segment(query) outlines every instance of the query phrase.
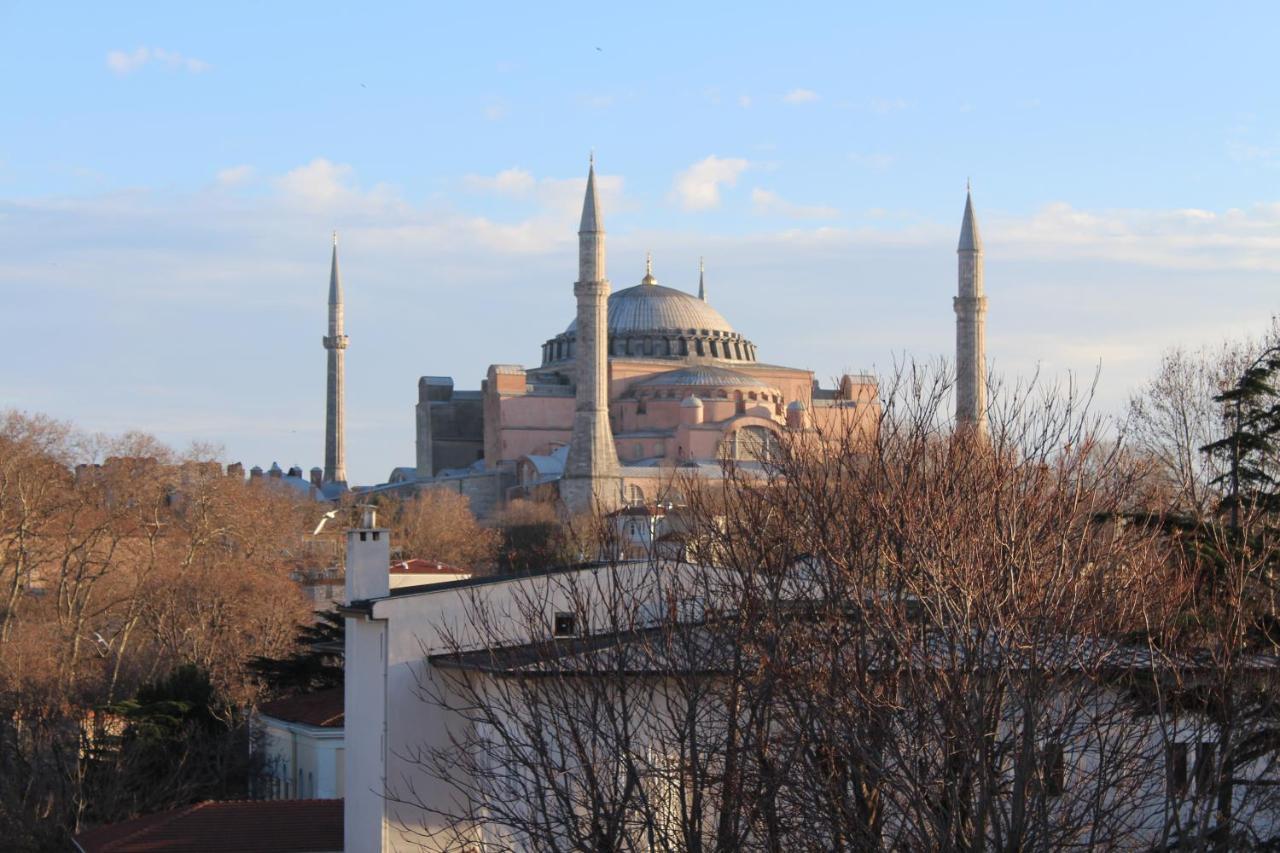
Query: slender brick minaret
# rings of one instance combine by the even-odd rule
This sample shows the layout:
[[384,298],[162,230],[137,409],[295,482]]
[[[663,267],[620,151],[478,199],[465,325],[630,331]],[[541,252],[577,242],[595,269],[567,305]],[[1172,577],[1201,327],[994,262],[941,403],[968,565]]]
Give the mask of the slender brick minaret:
[[594,164],[591,160],[579,233],[579,275],[574,290],[577,306],[577,325],[575,349],[576,403],[572,434],[561,487],[561,496],[570,512],[588,511],[600,505],[607,509],[618,502],[618,460],[608,414],[608,340],[607,317],[610,285],[606,275],[605,234],[594,181]]
[[344,366],[344,358],[349,339],[344,333],[344,310],[337,254],[337,236],[335,231],[333,238],[328,314],[328,335],[323,338],[323,344],[327,352],[327,379],[325,453],[323,480],[325,484],[334,483],[345,489],[347,477],[345,467]]
[[973,209],[971,193],[968,187],[958,248],[958,293],[953,302],[956,318],[956,420],[958,430],[976,430],[979,435],[985,435],[987,430],[987,394],[985,348],[985,320],[987,301],[984,292],[982,243]]

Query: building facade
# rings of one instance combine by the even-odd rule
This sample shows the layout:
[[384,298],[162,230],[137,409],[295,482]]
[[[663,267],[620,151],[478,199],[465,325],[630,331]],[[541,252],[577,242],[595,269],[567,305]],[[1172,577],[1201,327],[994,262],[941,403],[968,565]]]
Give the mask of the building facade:
[[[876,380],[868,375],[843,375],[835,388],[822,389],[810,370],[761,362],[756,345],[707,302],[704,275],[699,275],[699,296],[660,284],[649,261],[640,283],[614,291],[607,276],[606,232],[591,166],[579,232],[579,275],[573,289],[578,312],[565,329],[544,341],[538,366],[499,364],[490,366],[478,390],[455,390],[453,378],[430,376],[420,379],[416,417],[416,466],[413,480],[420,486],[452,488],[469,496],[480,515],[514,497],[554,491],[574,511],[595,503],[610,507],[672,500],[676,471],[715,474],[724,458],[749,463],[759,459],[785,430],[818,430],[830,435],[873,430],[880,408]],[[395,478],[410,482],[400,468]]]

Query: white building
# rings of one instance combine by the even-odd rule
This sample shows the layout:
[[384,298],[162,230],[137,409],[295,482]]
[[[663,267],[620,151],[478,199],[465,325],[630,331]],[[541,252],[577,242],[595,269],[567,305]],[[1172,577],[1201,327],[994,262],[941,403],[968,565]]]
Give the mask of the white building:
[[[727,646],[701,642],[697,628],[714,604],[703,594],[691,594],[705,570],[681,564],[655,569],[645,562],[571,568],[543,576],[481,579],[391,590],[388,579],[389,534],[367,514],[361,528],[348,532],[346,671],[347,734],[345,840],[347,851],[454,849],[471,842],[494,842],[504,849],[525,847],[511,827],[510,815],[542,811],[544,825],[573,820],[583,806],[539,803],[520,749],[503,742],[503,728],[521,728],[520,701],[538,701],[539,692],[572,690],[600,673],[626,672],[625,690],[636,722],[624,754],[612,743],[599,744],[607,787],[639,773],[651,817],[635,828],[637,849],[646,849],[641,834],[664,831],[651,815],[664,811],[674,821],[685,789],[671,734],[680,728],[672,712],[687,673],[716,676]],[[1100,804],[1117,814],[1112,830],[1135,842],[1157,842],[1173,825],[1209,819],[1203,783],[1212,765],[1216,731],[1190,712],[1177,721],[1135,714],[1123,672],[1150,670],[1152,661],[1114,644],[1100,654],[1110,657],[1116,681],[1077,692],[1069,672],[1058,697],[1038,710],[1045,730],[1025,739],[1020,708],[1005,709],[994,738],[1007,744],[1035,743],[1028,755],[1037,784],[1050,786],[1042,800],[1061,812],[1058,832],[1087,834]],[[1234,789],[1233,815],[1240,832],[1266,838],[1276,829],[1275,753],[1265,751],[1243,771]],[[889,771],[931,786],[943,779],[946,756],[926,736],[909,758],[885,765]],[[884,797],[883,832],[901,839],[912,817],[891,784]],[[647,642],[648,631],[671,617],[696,629],[681,634],[690,641],[681,648]],[[572,714],[550,715],[539,725],[572,736]],[[630,601],[630,624],[621,626],[607,601]],[[573,776],[578,758],[547,754],[546,760]],[[1098,771],[1100,754],[1123,752],[1123,760],[1108,766],[1106,779]],[[714,722],[699,735],[714,741]],[[658,647],[663,665],[652,669]]]
[[253,747],[263,756],[266,790],[261,792],[265,799],[342,799],[345,790],[343,688],[339,687],[264,703],[255,717],[253,727]]

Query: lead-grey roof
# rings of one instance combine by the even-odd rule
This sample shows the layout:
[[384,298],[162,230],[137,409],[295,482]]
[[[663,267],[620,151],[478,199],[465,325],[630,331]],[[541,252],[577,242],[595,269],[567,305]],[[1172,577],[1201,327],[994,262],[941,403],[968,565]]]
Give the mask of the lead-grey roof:
[[700,364],[673,371],[665,372],[635,384],[645,387],[679,386],[686,387],[719,387],[723,386],[742,387],[771,387],[766,383],[746,373],[714,366]]
[[580,226],[579,233],[591,233],[603,231],[603,221],[599,209],[599,204],[594,181],[594,163],[592,159],[589,172]]
[[[688,293],[661,285],[641,284],[612,293],[608,300],[608,330],[610,334],[631,334],[671,330],[702,330],[735,333],[733,328],[724,317],[707,303]],[[566,328],[566,333],[576,333],[576,319]]]
[[973,251],[980,252],[983,248],[973,208],[971,193],[967,193],[960,237],[957,251]]

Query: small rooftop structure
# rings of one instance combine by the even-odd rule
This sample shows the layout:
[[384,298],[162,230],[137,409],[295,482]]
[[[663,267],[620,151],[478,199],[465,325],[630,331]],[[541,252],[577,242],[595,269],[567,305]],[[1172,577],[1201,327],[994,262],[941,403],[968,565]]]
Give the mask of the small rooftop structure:
[[437,561],[418,558],[413,558],[392,564],[389,569],[391,589],[397,588],[469,579],[472,573],[469,569],[454,566]]

